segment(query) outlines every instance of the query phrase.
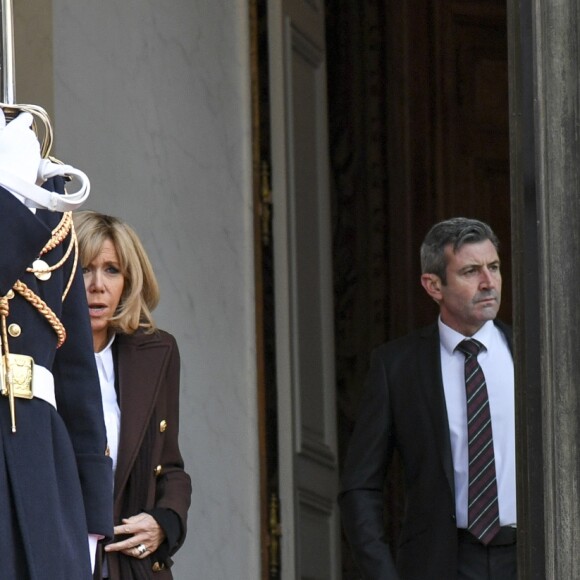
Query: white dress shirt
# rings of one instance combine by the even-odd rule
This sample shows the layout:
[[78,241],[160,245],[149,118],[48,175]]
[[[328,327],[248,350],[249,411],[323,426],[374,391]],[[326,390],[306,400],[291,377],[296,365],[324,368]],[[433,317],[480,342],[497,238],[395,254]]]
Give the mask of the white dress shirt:
[[[103,350],[95,354],[96,362],[101,390],[102,401],[108,446],[113,465],[113,478],[114,476],[117,464],[120,430],[120,411],[115,386],[115,380],[114,363],[112,350],[112,346],[116,336],[114,334]],[[103,577],[108,578],[108,566],[106,557],[103,563]]]
[[439,319],[441,366],[449,425],[454,470],[457,528],[467,528],[468,522],[467,508],[468,500],[468,453],[466,396],[464,372],[465,355],[456,349],[457,345],[466,338],[475,338],[485,346],[477,357],[486,379],[490,408],[499,503],[500,525],[505,526],[516,525],[515,431],[514,376],[513,359],[506,338],[492,321],[487,321],[473,337],[466,337],[447,326]]
[[95,354],[96,363],[99,377],[108,446],[113,465],[113,474],[115,473],[117,462],[120,431],[120,409],[118,403],[115,387],[115,377],[112,347],[115,338],[114,334],[103,350]]

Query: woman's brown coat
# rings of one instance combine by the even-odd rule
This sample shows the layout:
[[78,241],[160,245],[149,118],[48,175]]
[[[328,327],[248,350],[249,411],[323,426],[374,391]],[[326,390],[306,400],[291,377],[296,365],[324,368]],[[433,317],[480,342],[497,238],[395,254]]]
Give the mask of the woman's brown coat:
[[[116,367],[121,418],[120,437],[114,487],[114,524],[119,525],[122,519],[153,508],[168,508],[174,511],[180,519],[182,534],[173,545],[168,546],[170,556],[182,545],[185,538],[187,513],[191,497],[191,481],[184,469],[183,460],[178,446],[180,357],[175,339],[168,333],[158,330],[151,335],[140,331],[132,335],[118,334],[116,338]],[[173,578],[169,568],[171,561],[169,557],[160,561],[156,552],[144,561],[151,570],[151,578],[166,580]],[[119,559],[128,557],[117,553],[108,555],[109,577],[115,580],[123,578],[121,574],[122,566]],[[136,513],[123,513],[125,509]]]

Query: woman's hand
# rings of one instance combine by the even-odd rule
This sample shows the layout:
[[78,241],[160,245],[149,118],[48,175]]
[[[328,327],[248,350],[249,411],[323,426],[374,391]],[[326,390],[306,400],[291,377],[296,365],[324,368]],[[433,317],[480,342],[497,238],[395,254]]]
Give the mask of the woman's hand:
[[105,546],[105,552],[121,552],[126,555],[140,559],[147,557],[157,550],[160,545],[165,539],[165,534],[163,530],[151,515],[144,513],[139,514],[122,520],[122,524],[114,527],[114,531],[115,535],[130,535],[130,537],[118,542],[112,543]]

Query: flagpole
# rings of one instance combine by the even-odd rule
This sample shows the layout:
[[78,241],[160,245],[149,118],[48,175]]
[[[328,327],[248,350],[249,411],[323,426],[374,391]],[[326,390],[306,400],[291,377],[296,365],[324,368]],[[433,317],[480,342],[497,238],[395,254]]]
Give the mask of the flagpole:
[[6,104],[13,104],[16,102],[15,97],[15,80],[14,71],[15,67],[14,58],[14,30],[13,19],[12,0],[1,0],[1,30],[2,38],[1,73],[1,85],[2,102]]
[[34,119],[32,127],[39,139],[41,146],[41,155],[44,159],[49,156],[53,141],[53,132],[50,119],[46,111],[38,105],[26,104],[16,104],[15,73],[15,55],[13,5],[12,0],[0,0],[0,46],[1,50],[0,59],[0,101],[6,121],[10,121],[23,111],[27,111],[33,115]]

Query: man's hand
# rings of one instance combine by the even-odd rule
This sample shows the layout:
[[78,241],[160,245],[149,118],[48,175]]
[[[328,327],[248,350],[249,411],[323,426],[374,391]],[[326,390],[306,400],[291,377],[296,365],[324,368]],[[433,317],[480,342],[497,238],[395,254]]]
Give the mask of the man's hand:
[[7,124],[4,114],[0,107],[0,171],[4,171],[30,183],[36,183],[39,165],[41,159],[39,141],[31,128],[33,120],[31,113],[21,113],[12,121]]

